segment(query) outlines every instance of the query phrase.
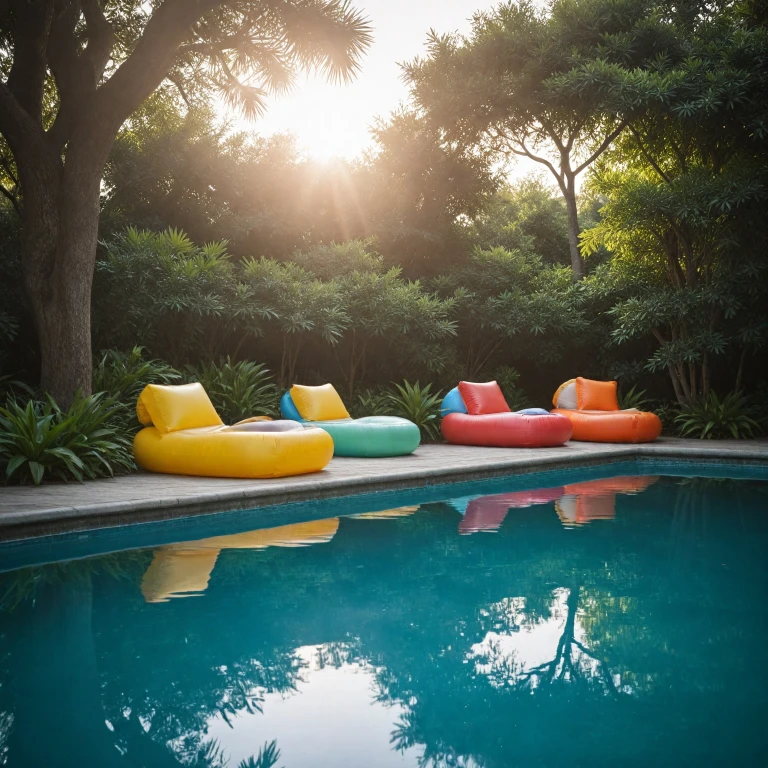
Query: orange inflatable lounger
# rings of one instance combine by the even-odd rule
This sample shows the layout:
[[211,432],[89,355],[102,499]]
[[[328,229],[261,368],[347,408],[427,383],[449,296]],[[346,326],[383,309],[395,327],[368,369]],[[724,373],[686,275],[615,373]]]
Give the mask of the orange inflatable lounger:
[[553,413],[562,414],[570,420],[573,427],[572,439],[576,441],[626,443],[652,442],[659,437],[662,427],[661,421],[655,414],[634,409],[619,410],[617,395],[617,383],[596,381],[579,377],[568,381],[557,389],[553,398]]

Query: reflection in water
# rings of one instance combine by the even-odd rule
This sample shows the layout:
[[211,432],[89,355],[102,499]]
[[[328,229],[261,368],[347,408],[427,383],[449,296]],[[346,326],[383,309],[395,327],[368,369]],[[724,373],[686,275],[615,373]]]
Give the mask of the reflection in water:
[[510,508],[525,508],[535,505],[551,503],[563,494],[563,488],[551,488],[484,496],[472,499],[467,502],[466,510],[458,528],[460,534],[468,534],[478,532],[493,532],[498,531]]
[[[233,763],[247,759],[253,752],[253,733],[264,733],[281,745],[281,763],[292,768],[314,768],[363,765],[367,768],[383,768],[419,765],[423,749],[414,746],[400,753],[389,748],[393,723],[405,713],[405,707],[399,703],[384,702],[375,698],[376,670],[364,661],[353,661],[345,650],[321,645],[297,648],[296,653],[303,665],[295,689],[287,695],[279,693],[265,693],[259,711],[242,711],[226,719],[219,714],[214,715],[206,725],[209,735],[220,743],[226,743],[228,755]],[[293,738],[300,723],[301,739]],[[338,738],[341,728],[344,739]]]
[[583,525],[599,519],[613,519],[616,515],[616,494],[632,494],[641,492],[657,481],[658,477],[646,476],[629,476],[596,480],[568,485],[563,488],[563,495],[555,502],[555,508],[562,522],[566,525],[574,526]]
[[455,500],[453,505],[463,516],[458,529],[460,534],[498,531],[505,519],[510,509],[520,509],[554,502],[556,512],[565,526],[582,525],[598,519],[614,519],[616,514],[616,494],[632,494],[644,490],[656,481],[658,477],[642,476],[630,476],[589,481],[560,487],[522,491]]
[[173,597],[187,597],[199,595],[206,589],[210,576],[221,549],[244,549],[257,550],[272,547],[298,547],[331,541],[338,528],[338,518],[322,520],[205,539],[191,542],[169,545],[155,551],[153,559],[144,576],[141,586],[142,593],[148,603],[164,602]]
[[[665,765],[762,764],[765,755],[764,714],[768,709],[768,673],[761,663],[768,612],[762,593],[768,580],[768,495],[765,483],[628,477],[414,506],[113,555],[8,574],[0,582],[0,765],[233,768],[328,767],[504,768],[514,765],[588,765],[655,762]],[[612,525],[577,525],[607,516]],[[497,530],[489,536],[458,536],[462,533]],[[193,593],[196,600],[168,600]]]
[[387,510],[365,513],[349,516],[354,519],[366,519],[370,520],[379,519],[389,519],[409,516],[415,513],[419,508],[419,506],[404,506]]
[[[166,602],[170,598],[199,596],[205,591],[220,551],[224,549],[244,549],[257,550],[272,547],[299,547],[331,541],[338,528],[338,518],[327,519],[198,540],[169,545],[156,550],[152,561],[145,574],[141,585],[142,593],[148,603]],[[387,519],[407,516],[416,512],[420,507],[411,506],[354,515],[354,519]]]

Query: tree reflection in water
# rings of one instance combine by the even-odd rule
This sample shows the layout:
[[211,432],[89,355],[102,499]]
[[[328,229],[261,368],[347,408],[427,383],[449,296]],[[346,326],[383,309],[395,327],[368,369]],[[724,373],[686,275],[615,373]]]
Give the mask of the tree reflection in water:
[[[86,745],[91,765],[222,767],[247,722],[250,766],[287,765],[308,724],[299,722],[280,740],[258,728],[275,697],[301,697],[322,669],[366,675],[372,690],[349,706],[391,706],[391,744],[370,744],[368,763],[399,749],[409,765],[493,768],[523,763],[550,765],[631,761],[749,763],[763,754],[762,724],[768,680],[759,664],[767,615],[764,603],[767,495],[763,484],[749,482],[623,478],[532,492],[502,494],[315,524],[209,539],[7,574],[0,585],[0,765],[81,766]],[[179,553],[207,553],[191,571],[172,565]],[[329,713],[339,745],[349,736],[341,713]],[[317,754],[314,765],[360,765]],[[317,648],[310,665],[300,649]],[[215,720],[226,724],[212,736]]]

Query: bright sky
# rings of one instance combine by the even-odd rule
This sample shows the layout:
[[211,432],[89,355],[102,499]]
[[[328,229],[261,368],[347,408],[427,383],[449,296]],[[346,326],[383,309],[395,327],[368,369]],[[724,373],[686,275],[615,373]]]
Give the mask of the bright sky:
[[309,76],[303,79],[293,92],[280,98],[271,98],[267,115],[249,126],[261,135],[289,132],[297,136],[299,148],[312,157],[321,160],[336,156],[351,158],[359,155],[371,142],[368,129],[377,116],[386,117],[407,97],[407,88],[400,78],[401,72],[397,62],[405,62],[424,52],[424,45],[430,27],[439,33],[457,31],[468,33],[473,12],[488,9],[498,4],[498,0],[352,0],[352,4],[369,18],[373,28],[374,40],[362,62],[361,72],[350,85],[330,85],[319,76]]

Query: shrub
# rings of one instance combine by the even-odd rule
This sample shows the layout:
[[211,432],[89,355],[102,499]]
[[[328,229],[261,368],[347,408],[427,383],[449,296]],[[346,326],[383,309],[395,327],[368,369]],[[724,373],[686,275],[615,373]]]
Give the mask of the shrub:
[[92,386],[94,392],[105,392],[109,396],[128,406],[134,406],[141,392],[147,384],[170,385],[179,382],[181,375],[176,369],[163,361],[155,359],[144,360],[144,347],[136,346],[127,354],[116,350],[103,350],[94,362]]
[[620,387],[618,393],[618,401],[620,409],[626,409],[635,408],[639,410],[648,409],[651,403],[650,398],[646,397],[646,390],[637,390],[637,385],[633,385],[630,389],[624,392]]
[[439,440],[440,432],[439,425],[440,409],[442,397],[441,393],[431,393],[431,383],[421,387],[418,381],[413,385],[405,380],[402,385],[395,384],[395,392],[390,392],[388,396],[391,414],[410,420],[419,427],[423,439],[432,440]]
[[520,375],[516,369],[510,366],[502,366],[495,370],[494,377],[498,384],[511,410],[515,411],[523,409],[530,405],[530,401],[528,395],[516,385]]
[[87,397],[77,397],[68,410],[61,410],[49,395],[44,401],[29,400],[24,406],[11,398],[0,411],[0,469],[4,474],[5,482],[33,483],[39,485],[47,474],[65,481],[73,478],[81,482],[86,478],[92,479],[134,469],[130,437],[120,425],[117,415],[123,406],[100,393]]
[[701,439],[720,438],[752,438],[760,426],[753,417],[753,411],[746,398],[740,392],[734,391],[728,394],[721,400],[713,390],[707,397],[694,404],[682,408],[675,419],[682,436],[695,435]]
[[373,389],[366,389],[359,393],[350,403],[350,413],[355,418],[374,415],[391,415],[391,392],[382,388],[377,388]]
[[35,391],[25,383],[17,379],[12,375],[0,375],[0,397],[7,398],[18,394],[27,397],[32,397]]
[[231,424],[251,416],[260,415],[276,416],[278,412],[278,390],[265,366],[248,361],[241,361],[233,364],[228,357],[217,364],[213,363],[187,367],[186,377],[188,381],[198,381],[204,386],[217,410],[225,422]]

